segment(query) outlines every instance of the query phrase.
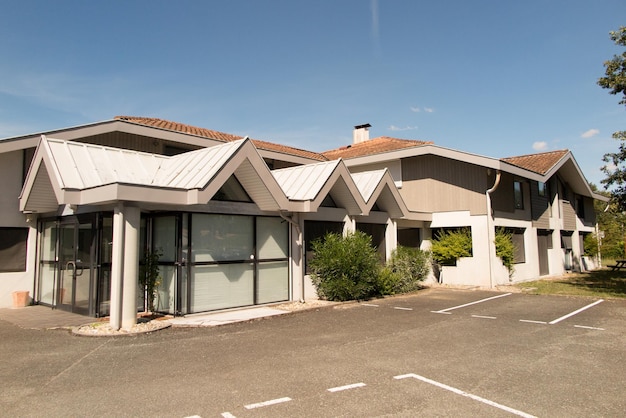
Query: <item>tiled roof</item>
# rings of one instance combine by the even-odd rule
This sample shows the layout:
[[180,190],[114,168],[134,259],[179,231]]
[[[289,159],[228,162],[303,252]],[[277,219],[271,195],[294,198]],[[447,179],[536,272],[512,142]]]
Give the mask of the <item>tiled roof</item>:
[[432,141],[408,140],[382,136],[356,144],[351,145],[328,151],[322,153],[322,155],[331,160],[340,158],[347,159],[393,151],[408,148],[432,144]]
[[[115,119],[167,130],[179,132],[221,141],[230,142],[243,139],[243,137],[231,134],[170,121],[155,118],[128,116],[115,116]],[[321,154],[314,152],[278,144],[252,139],[252,141],[257,148],[262,150],[273,151],[285,154],[321,161],[328,160]]]
[[533,154],[504,158],[501,160],[521,168],[540,174],[545,174],[567,154],[570,152],[567,150],[558,150],[542,153]]

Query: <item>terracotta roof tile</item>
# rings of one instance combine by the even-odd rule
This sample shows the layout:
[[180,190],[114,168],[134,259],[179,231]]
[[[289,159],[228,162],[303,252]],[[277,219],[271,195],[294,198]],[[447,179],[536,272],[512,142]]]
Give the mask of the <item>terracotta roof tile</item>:
[[433,141],[409,140],[383,136],[375,138],[356,144],[351,145],[328,151],[322,153],[327,159],[336,159],[340,158],[347,159],[376,154],[424,145],[433,144]]
[[[242,139],[243,137],[213,130],[193,126],[171,121],[164,120],[156,118],[128,116],[115,116],[115,119],[157,128],[184,133],[207,138],[226,142],[230,142]],[[321,154],[314,152],[287,146],[264,141],[252,139],[252,141],[257,148],[269,151],[273,151],[285,154],[312,159],[319,161],[326,161],[327,159]]]
[[558,150],[549,152],[510,157],[500,159],[503,161],[521,168],[540,174],[545,174],[567,154],[570,152],[567,150]]

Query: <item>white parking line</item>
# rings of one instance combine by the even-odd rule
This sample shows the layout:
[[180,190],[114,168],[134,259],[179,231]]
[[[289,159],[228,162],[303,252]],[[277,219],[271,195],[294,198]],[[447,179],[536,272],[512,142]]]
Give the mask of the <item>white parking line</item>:
[[511,295],[513,293],[505,293],[507,294],[503,294],[491,297],[476,301],[461,305],[441,310],[437,311],[430,311],[433,313],[448,313],[448,310],[449,311],[477,304],[488,301],[507,296]]
[[574,325],[574,327],[586,329],[595,330],[602,330],[604,331],[606,329],[602,328],[588,326]]
[[292,399],[288,397],[282,397],[284,398],[280,398],[266,401],[247,405],[243,406],[247,409],[254,409],[258,408],[277,404],[291,401]]
[[374,307],[379,307],[379,305],[375,304],[362,303],[361,305],[363,306]]
[[566,315],[549,322],[550,325],[552,325],[562,321],[583,311],[601,303],[605,300],[601,299],[593,303],[583,307],[577,310]]
[[400,307],[393,307],[393,309],[400,310],[412,311],[413,310],[412,308]]
[[235,416],[228,412],[225,412],[220,415],[224,418],[236,418]]
[[530,323],[539,324],[547,324],[547,322],[543,321],[527,320],[525,320],[521,319],[520,322]]
[[468,397],[472,399],[486,404],[519,416],[530,418],[535,418],[534,416],[526,413],[495,402],[463,391],[461,390],[444,384],[413,373],[403,375],[395,376],[394,379],[414,378],[424,382],[438,387],[452,392],[462,396]]
[[327,391],[332,392],[337,392],[352,389],[366,386],[366,384],[361,382],[360,383],[356,383],[338,387],[331,388],[327,389]]
[[471,315],[472,317],[477,318],[486,319],[490,319],[494,320],[498,318],[497,317],[489,316],[475,315]]

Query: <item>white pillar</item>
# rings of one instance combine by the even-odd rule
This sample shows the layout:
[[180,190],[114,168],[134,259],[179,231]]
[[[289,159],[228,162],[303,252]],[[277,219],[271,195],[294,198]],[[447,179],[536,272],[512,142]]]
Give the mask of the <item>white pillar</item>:
[[355,218],[350,216],[351,215],[346,215],[344,218],[344,224],[343,235],[345,236],[356,231],[356,220]]
[[112,262],[111,269],[111,284],[110,307],[110,327],[116,330],[120,329],[121,325],[122,301],[123,268],[124,260],[124,208],[122,203],[114,209],[113,222]]
[[130,329],[136,324],[137,316],[137,299],[138,277],[139,253],[140,215],[140,209],[136,207],[130,207],[126,206],[125,211],[124,256],[122,310],[122,329]]
[[386,252],[386,259],[388,262],[391,258],[393,252],[397,247],[397,223],[394,219],[389,218],[386,223],[385,236],[386,246],[385,244]]

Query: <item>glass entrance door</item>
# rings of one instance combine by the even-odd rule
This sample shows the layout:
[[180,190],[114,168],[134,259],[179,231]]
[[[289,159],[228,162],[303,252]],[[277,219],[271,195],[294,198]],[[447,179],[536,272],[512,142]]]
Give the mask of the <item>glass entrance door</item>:
[[94,259],[96,240],[93,217],[83,218],[72,217],[61,222],[58,232],[59,236],[58,271],[58,282],[57,307],[64,310],[85,315],[90,315],[92,310],[91,303],[94,298],[89,297],[93,292],[93,283],[96,276]]

